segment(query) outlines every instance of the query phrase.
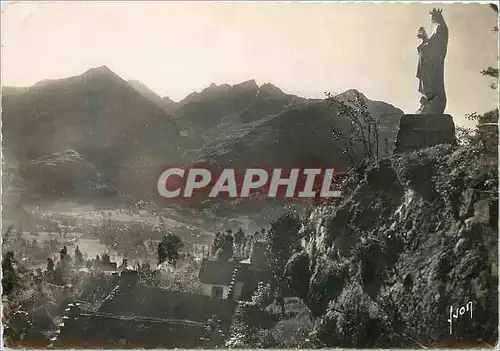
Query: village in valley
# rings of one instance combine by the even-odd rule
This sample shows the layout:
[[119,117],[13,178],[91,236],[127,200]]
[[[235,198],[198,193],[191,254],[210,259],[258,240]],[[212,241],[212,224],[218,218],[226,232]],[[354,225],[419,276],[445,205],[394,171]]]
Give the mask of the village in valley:
[[[228,336],[237,304],[249,304],[259,311],[254,302],[265,297],[272,300],[274,296],[265,296],[273,276],[266,257],[265,229],[250,233],[248,218],[235,218],[227,221],[228,228],[213,235],[191,225],[169,227],[164,218],[156,213],[155,207],[142,202],[134,207],[110,211],[88,211],[59,213],[34,210],[23,224],[28,227],[9,231],[4,237],[4,248],[9,247],[3,254],[12,260],[4,260],[4,276],[15,285],[24,285],[26,296],[19,297],[19,311],[7,311],[12,316],[5,323],[4,336],[9,343],[42,347],[147,347],[185,348],[222,346]],[[301,305],[300,301],[288,295],[287,302]],[[32,269],[21,269],[14,261]],[[267,323],[273,324],[273,318],[269,317]]]

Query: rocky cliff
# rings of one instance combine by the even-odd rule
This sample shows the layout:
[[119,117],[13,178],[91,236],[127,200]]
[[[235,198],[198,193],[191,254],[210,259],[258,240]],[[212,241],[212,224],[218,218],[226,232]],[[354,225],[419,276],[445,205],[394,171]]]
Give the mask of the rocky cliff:
[[[343,197],[335,203],[324,204],[315,208],[303,226],[303,251],[294,255],[288,264],[289,281],[296,294],[304,300],[318,319],[314,335],[325,345],[340,347],[391,347],[458,346],[462,343],[486,346],[495,344],[498,334],[498,158],[486,156],[476,150],[442,145],[383,160],[363,173],[352,174],[344,183]],[[450,334],[450,305],[455,309],[466,306],[471,301],[473,306],[472,319],[467,313],[454,320]]]

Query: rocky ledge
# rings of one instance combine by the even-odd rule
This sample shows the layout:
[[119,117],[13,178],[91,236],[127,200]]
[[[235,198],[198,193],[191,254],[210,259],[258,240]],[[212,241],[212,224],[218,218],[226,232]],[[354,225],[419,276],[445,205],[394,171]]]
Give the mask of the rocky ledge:
[[412,114],[402,115],[396,143],[394,153],[405,153],[441,144],[447,144],[456,145],[455,132],[455,126],[451,115],[434,115]]

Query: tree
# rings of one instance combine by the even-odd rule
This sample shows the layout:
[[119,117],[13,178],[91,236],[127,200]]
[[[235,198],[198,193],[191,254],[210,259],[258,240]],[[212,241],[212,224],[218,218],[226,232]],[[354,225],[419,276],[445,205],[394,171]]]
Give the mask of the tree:
[[479,148],[482,152],[490,152],[496,155],[498,147],[498,122],[499,112],[497,109],[481,114],[473,113],[466,116],[467,119],[477,122],[474,130],[463,128],[459,128],[458,134],[462,141],[462,145],[467,146],[471,146]]
[[183,248],[183,243],[181,239],[176,235],[171,233],[167,233],[164,237],[162,241],[158,245],[158,264],[161,264],[166,261],[171,264],[175,265],[179,257],[179,251]]
[[150,265],[149,262],[145,262],[137,265],[137,269],[139,278],[139,283],[142,284],[148,285],[157,286],[159,285],[158,272],[157,270],[153,270]]
[[17,310],[11,315],[7,318],[5,318],[3,334],[6,346],[12,347],[16,347],[16,344],[22,342],[27,333],[32,326],[31,321],[29,317],[29,313],[23,310]]
[[12,294],[19,285],[19,281],[16,269],[15,268],[15,262],[14,255],[13,251],[8,251],[2,260],[2,287],[3,291],[2,295],[6,295],[8,296]]
[[242,228],[238,228],[238,229],[234,234],[233,236],[234,240],[234,244],[239,255],[240,254],[241,255],[242,248],[245,238],[245,233],[244,233]]
[[241,245],[245,237],[245,234],[242,228],[238,228],[238,229],[234,234],[234,242],[236,246]]
[[[372,116],[368,110],[366,102],[361,93],[355,91],[354,98],[347,98],[347,102],[342,101],[338,95],[327,93],[327,103],[333,107],[338,108],[338,115],[343,116],[348,118],[350,122],[350,127],[348,130],[338,129],[331,130],[334,140],[346,143],[343,153],[347,158],[352,168],[358,169],[379,160],[379,130],[377,120]],[[358,154],[361,150],[362,154]]]
[[47,276],[50,278],[48,279],[52,279],[54,275],[54,271],[55,265],[53,260],[50,256],[48,259],[47,257],[47,268],[46,266]]
[[99,255],[97,253],[95,260],[95,264],[97,268],[100,264],[101,266],[101,259]]
[[200,266],[198,262],[192,261],[185,261],[173,270],[161,270],[160,281],[162,288],[172,291],[187,292],[193,294],[202,294],[202,285],[198,277]]
[[[253,244],[255,241],[256,234],[251,234],[245,238],[244,249],[244,255],[247,259],[250,255]],[[257,234],[259,233],[257,232],[256,232]]]
[[215,255],[218,250],[222,247],[223,239],[223,234],[219,232],[217,232],[214,237],[211,250],[212,254]]
[[102,256],[102,264],[105,265],[109,265],[111,263],[111,259],[109,255],[107,253],[103,253]]
[[268,262],[273,274],[274,283],[277,289],[277,298],[282,310],[283,316],[285,312],[283,293],[285,279],[286,265],[295,250],[300,248],[299,233],[301,224],[299,216],[295,213],[289,212],[279,218],[275,221],[271,223],[271,227],[268,231],[265,240],[267,247]]
[[233,249],[234,239],[232,233],[232,231],[226,231],[226,233],[222,235],[220,240],[221,240],[220,246],[216,253],[216,256],[218,260],[224,260],[226,261],[233,257]]
[[66,219],[64,222],[65,226],[64,227],[64,232],[63,237],[66,238],[68,234],[68,226],[69,228],[68,222]]
[[67,247],[65,246],[64,245],[63,249],[60,250],[60,261],[64,261],[69,260],[70,256],[69,258]]
[[161,241],[158,245],[157,255],[158,263],[159,265],[166,261],[167,257],[166,251]]
[[[499,76],[499,72],[498,68],[495,68],[491,66],[481,71],[482,75],[490,77],[495,78],[495,82],[492,83],[491,87],[492,89],[496,89]],[[498,15],[498,6],[495,4],[490,4],[490,6]],[[494,26],[492,30],[493,32],[498,33],[498,26]]]
[[253,294],[251,300],[254,303],[262,309],[263,309],[271,303],[272,303],[272,291],[271,286],[269,283],[259,282],[256,290]]
[[120,270],[126,270],[128,267],[128,262],[126,258],[123,258],[121,265],[119,267]]
[[78,246],[76,246],[74,254],[75,256],[75,262],[77,266],[81,267],[83,265],[84,261],[83,255]]
[[[499,113],[498,108],[483,114],[471,113],[466,116],[467,119],[476,123],[475,129],[470,128],[460,127],[457,128],[457,140],[461,146],[471,147],[475,147],[484,152],[488,152],[496,155],[498,150],[498,125]],[[479,72],[483,75],[494,79],[494,82],[490,86],[493,90],[498,88],[497,84],[499,76],[498,68],[489,67]],[[490,4],[491,8],[498,13],[498,7],[494,4]],[[494,33],[498,33],[498,27],[496,25],[493,29]]]

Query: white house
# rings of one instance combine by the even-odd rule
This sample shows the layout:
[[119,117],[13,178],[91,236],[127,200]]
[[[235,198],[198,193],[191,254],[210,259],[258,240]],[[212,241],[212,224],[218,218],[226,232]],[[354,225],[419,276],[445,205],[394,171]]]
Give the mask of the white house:
[[215,298],[226,299],[229,293],[230,286],[234,271],[236,267],[236,263],[227,261],[212,261],[205,258],[202,262],[199,274],[199,278],[202,285],[203,294]]
[[231,284],[234,279],[234,287],[231,298],[237,302],[241,298],[248,299],[256,288],[260,281],[269,281],[272,276],[266,261],[265,252],[265,244],[259,242],[253,244],[251,256],[248,260],[238,262],[218,260],[214,261],[207,259],[203,259],[199,274],[199,279],[202,285],[203,294],[213,298],[226,299],[231,291]]

